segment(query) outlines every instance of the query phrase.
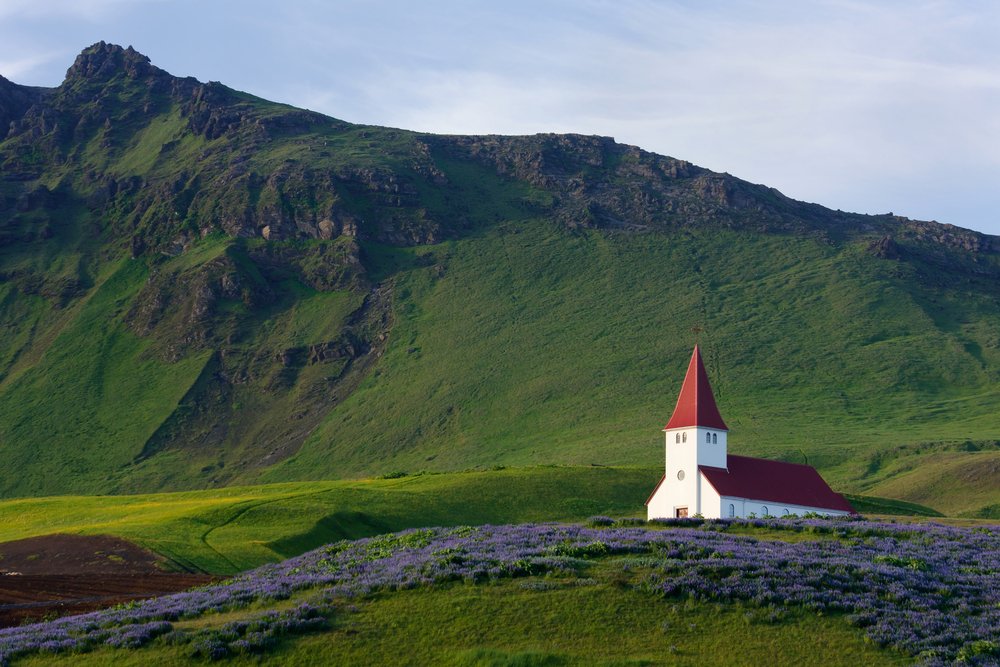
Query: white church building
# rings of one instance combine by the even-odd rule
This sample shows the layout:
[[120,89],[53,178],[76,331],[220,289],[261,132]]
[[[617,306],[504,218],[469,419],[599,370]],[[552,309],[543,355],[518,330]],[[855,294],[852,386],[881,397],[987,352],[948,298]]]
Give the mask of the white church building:
[[853,508],[842,496],[834,492],[811,466],[727,454],[728,428],[719,413],[698,346],[693,352],[673,414],[664,429],[666,471],[646,502],[648,519],[688,517],[698,515],[709,518],[801,515],[807,513],[836,516],[854,513]]

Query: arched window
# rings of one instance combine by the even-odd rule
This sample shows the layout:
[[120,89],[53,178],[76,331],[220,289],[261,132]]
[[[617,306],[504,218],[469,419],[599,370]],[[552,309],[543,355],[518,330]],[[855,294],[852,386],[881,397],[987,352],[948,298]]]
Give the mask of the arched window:
[[731,503],[730,502],[728,510],[728,514],[729,518],[734,518],[735,516],[735,505]]
[[682,442],[686,443],[686,432],[685,432],[683,433],[682,434]]
[[786,508],[785,507],[782,511],[782,515],[785,516],[789,516],[790,513],[788,509]]
[[769,516],[769,511],[767,507],[768,506],[762,506],[761,509],[761,515],[764,516]]
[[717,444],[717,434],[713,433],[712,436],[712,442],[713,444]]
[[711,444],[711,433],[706,433],[706,444]]
[[675,443],[680,443],[681,440],[680,435],[678,432],[676,435],[675,433]]

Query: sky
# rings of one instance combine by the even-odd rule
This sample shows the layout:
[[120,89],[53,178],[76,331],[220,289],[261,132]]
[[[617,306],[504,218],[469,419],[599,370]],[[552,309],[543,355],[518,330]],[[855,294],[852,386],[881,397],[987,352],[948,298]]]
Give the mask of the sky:
[[81,49],[100,40],[134,47],[171,74],[217,81],[258,96],[314,110],[348,121],[451,134],[566,132],[601,135],[779,189],[790,197],[848,211],[905,215],[1000,235],[1000,3],[991,1],[729,0],[508,0],[500,1],[303,0],[0,0],[0,75],[23,85],[57,86]]

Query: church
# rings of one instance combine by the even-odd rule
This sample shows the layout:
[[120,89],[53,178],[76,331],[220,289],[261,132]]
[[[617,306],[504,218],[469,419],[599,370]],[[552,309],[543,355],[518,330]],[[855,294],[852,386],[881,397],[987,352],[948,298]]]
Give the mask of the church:
[[783,516],[813,513],[828,516],[840,516],[854,513],[853,508],[842,496],[834,492],[812,466],[727,454],[728,429],[717,407],[699,349],[695,346],[673,414],[664,429],[666,465],[665,473],[646,501],[648,519],[688,517],[698,515],[706,518]]

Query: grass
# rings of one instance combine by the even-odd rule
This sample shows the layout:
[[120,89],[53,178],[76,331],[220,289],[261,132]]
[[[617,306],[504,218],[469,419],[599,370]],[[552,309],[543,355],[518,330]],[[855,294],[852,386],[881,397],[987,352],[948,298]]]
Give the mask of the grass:
[[[613,567],[598,565],[586,570],[583,577],[532,578],[482,585],[456,584],[379,594],[369,599],[344,604],[333,618],[333,628],[328,632],[284,640],[266,656],[228,659],[227,664],[323,665],[330,664],[377,665],[385,664],[520,667],[576,665],[726,665],[880,665],[909,664],[896,652],[875,648],[840,617],[821,617],[796,609],[771,619],[765,610],[704,602],[668,600],[636,590],[633,583],[615,576]],[[158,643],[144,649],[129,651],[100,650],[93,653],[63,657],[31,657],[15,663],[24,666],[71,664],[166,665],[186,662],[184,649]],[[205,617],[217,624],[235,619],[231,613],[218,618]]]
[[914,503],[894,499],[852,494],[845,494],[846,498],[858,513],[879,515],[900,516],[943,517],[942,513],[931,508]]
[[[163,348],[183,347],[191,326],[184,314],[168,319],[157,336],[137,337],[127,323],[128,315],[152,274],[173,280],[229,257],[234,242],[219,235],[210,235],[179,256],[156,262],[125,260],[105,265],[92,292],[68,308],[47,310],[44,298],[29,299],[6,284],[0,294],[0,320],[12,324],[0,350],[1,371],[0,438],[7,460],[20,471],[16,477],[0,477],[0,496],[100,490],[122,492],[171,486],[190,487],[209,475],[204,472],[223,465],[216,447],[161,458],[152,466],[136,460],[157,429],[187,408],[181,404],[202,376],[214,373],[212,351],[196,348],[175,363],[163,362]],[[229,350],[254,358],[262,346],[276,351],[338,339],[345,320],[364,298],[348,290],[321,292],[290,279],[281,284],[276,304],[242,324],[251,332]],[[236,437],[252,443],[264,427],[282,428],[300,408],[301,394],[324,388],[333,364],[306,367],[292,390],[280,395],[252,391],[233,400],[234,405],[245,403],[254,416],[236,420],[231,429]],[[278,363],[266,353],[263,358],[273,366]],[[171,327],[173,338],[163,332]]]
[[[175,364],[166,365],[143,353],[150,345],[130,332],[113,317],[146,277],[140,263],[123,263],[100,287],[52,343],[42,360],[8,384],[4,394],[18,396],[16,401],[0,401],[0,421],[5,427],[0,434],[6,466],[19,474],[0,479],[0,494],[8,496],[26,492],[60,492],[85,491],[104,481],[110,471],[129,464],[158,425],[166,419],[200,373],[208,355],[191,356]],[[44,443],[64,443],[57,458],[47,458]],[[122,409],[122,397],[126,397],[128,409]]]
[[[267,380],[237,385],[228,408],[234,415],[224,447],[169,448],[139,464],[131,463],[150,434],[170,416],[205,366],[204,356],[164,365],[145,352],[152,339],[136,339],[121,322],[145,276],[141,261],[106,270],[89,298],[73,308],[45,354],[7,381],[0,399],[0,436],[21,473],[8,479],[3,494],[126,492],[205,485],[221,474],[226,482],[267,482],[542,463],[658,466],[662,450],[659,429],[669,415],[691,344],[690,324],[703,324],[702,344],[720,406],[730,425],[732,452],[812,463],[839,489],[914,502],[944,513],[975,513],[1000,503],[1000,488],[988,474],[967,494],[964,471],[983,454],[956,450],[953,442],[990,439],[997,394],[990,384],[992,361],[984,367],[944,331],[935,328],[907,292],[912,286],[875,259],[805,240],[722,233],[700,236],[580,234],[572,237],[544,221],[527,220],[486,228],[461,241],[409,249],[366,244],[365,255],[372,277],[393,283],[394,321],[387,350],[368,379],[324,418],[295,455],[267,470],[245,465],[298,411],[301,397],[322,387],[332,370],[308,365],[285,394],[267,389]],[[270,359],[280,350],[334,339],[362,296],[352,291],[320,292],[289,280],[269,310],[243,315],[232,350]],[[160,272],[182,275],[233,253],[231,240],[211,235],[160,266]],[[12,351],[30,334],[32,305],[8,290],[2,305],[12,322]],[[777,334],[792,324],[791,316],[808,324],[800,341]],[[722,256],[737,246],[744,261],[710,266],[706,257]],[[664,273],[661,266],[705,266],[701,272]],[[838,326],[842,335],[827,341],[821,332]],[[896,389],[876,395],[867,388],[884,384]],[[761,305],[749,318],[742,311],[749,302]],[[973,380],[984,385],[973,392],[962,387]]]
[[824,664],[900,664],[901,660],[866,646],[862,638],[845,627],[840,619],[819,619],[802,614],[778,625],[748,623],[742,608],[708,604],[670,605],[659,599],[608,585],[569,586],[540,591],[525,590],[518,582],[488,587],[457,586],[447,591],[409,591],[379,598],[345,620],[333,634],[300,639],[287,654],[274,656],[294,664],[312,652],[332,662],[347,664],[583,665],[704,664],[712,665],[815,664],[815,656],[824,656]]
[[[269,378],[234,386],[228,440],[207,448],[169,448],[138,464],[133,461],[149,437],[164,421],[184,414],[176,407],[209,363],[205,353],[166,365],[147,352],[155,338],[136,338],[121,322],[146,276],[143,262],[128,261],[105,269],[90,296],[59,315],[66,319],[42,355],[7,379],[0,395],[0,437],[20,474],[6,478],[3,495],[183,488],[225,482],[268,482],[543,463],[658,466],[662,450],[659,429],[669,414],[690,348],[689,324],[706,324],[702,342],[720,406],[730,425],[732,452],[812,463],[839,489],[917,503],[948,514],[989,515],[1000,498],[990,451],[964,451],[953,443],[991,439],[997,394],[988,383],[992,372],[928,320],[907,293],[908,283],[872,258],[807,241],[724,233],[709,236],[607,235],[589,232],[571,237],[544,221],[526,220],[488,228],[460,241],[409,249],[366,244],[365,255],[373,277],[393,284],[394,320],[388,348],[367,380],[323,418],[296,454],[267,470],[248,465],[300,409],[303,397],[321,390],[334,368],[305,366],[284,394],[268,388]],[[272,361],[279,350],[334,339],[363,297],[354,291],[320,292],[288,279],[270,309],[241,315],[233,350]],[[237,252],[225,237],[210,236],[158,267],[161,273],[182,275]],[[13,324],[9,357],[13,361],[46,307],[7,290],[0,307]],[[738,245],[745,262],[675,276],[659,267],[697,265]],[[809,325],[801,341],[776,334],[791,324],[789,312]],[[836,325],[843,335],[819,342],[823,330]],[[868,386],[893,385],[894,392],[873,394]],[[741,313],[747,302],[761,305],[748,319]],[[962,383],[986,382],[972,394]]]
[[642,503],[655,482],[656,471],[637,469],[539,467],[449,474],[433,474],[376,480],[291,483],[190,492],[130,496],[60,497],[0,501],[0,542],[54,533],[107,534],[129,539],[164,556],[173,568],[227,575],[268,562],[274,562],[330,542],[421,526],[572,520],[579,521],[604,511],[626,516],[642,511]]
[[115,170],[122,175],[130,175],[134,174],[145,175],[152,169],[166,146],[173,142],[180,143],[190,135],[186,132],[186,121],[182,118],[179,110],[174,109],[167,113],[156,117],[144,128],[135,134],[134,143],[120,156],[115,165]]
[[[887,469],[870,473],[869,457],[902,443],[991,437],[999,394],[990,383],[995,374],[950,339],[913,300],[907,270],[852,251],[801,240],[736,234],[610,236],[592,232],[570,237],[542,221],[512,222],[468,239],[419,250],[433,260],[408,263],[397,255],[372,255],[397,275],[396,322],[388,350],[375,373],[310,436],[300,452],[262,476],[266,481],[324,475],[333,460],[339,474],[374,474],[394,469],[449,469],[472,463],[521,465],[542,462],[656,465],[661,454],[659,429],[668,417],[698,325],[718,401],[730,425],[732,452],[810,462],[841,488],[865,492],[894,473]],[[739,262],[712,260],[730,255],[738,247]],[[963,384],[980,386],[973,401]],[[666,271],[664,267],[695,267],[702,270]]]
[[[871,492],[916,503],[925,503],[948,515],[976,516],[981,510],[997,502],[1000,485],[1000,452],[996,451],[978,452],[941,452],[922,457],[914,461],[903,458],[894,463],[900,468],[899,473],[872,487]],[[1000,518],[996,515],[987,518]]]

